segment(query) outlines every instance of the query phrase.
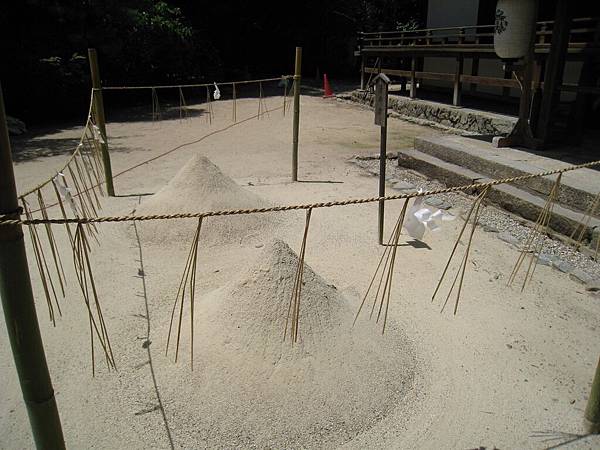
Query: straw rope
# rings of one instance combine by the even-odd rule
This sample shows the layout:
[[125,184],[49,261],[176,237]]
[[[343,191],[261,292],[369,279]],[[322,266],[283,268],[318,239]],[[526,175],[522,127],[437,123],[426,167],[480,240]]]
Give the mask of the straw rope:
[[[189,84],[163,85],[132,86],[104,86],[96,89],[100,90],[126,90],[149,89],[161,89],[180,88],[203,87],[211,87],[215,84],[212,81],[211,83]],[[249,80],[235,81],[221,82],[217,82],[218,86],[225,85],[233,85],[248,84],[264,82],[278,81],[286,79],[294,79],[295,75],[283,75],[283,76],[272,78]]]
[[[86,123],[78,145],[75,150],[67,160],[63,166],[56,172],[61,172],[65,170],[68,166],[75,158],[83,142],[86,137],[86,132],[89,126],[92,122],[92,118],[94,99],[94,90],[92,89],[90,96],[90,103]],[[19,195],[18,198],[22,199],[27,196],[36,192],[52,182],[53,176],[47,180],[41,183],[27,191]]]
[[405,199],[478,189],[504,184],[563,173],[579,169],[592,167],[600,165],[600,160],[539,173],[494,180],[488,182],[457,186],[440,189],[412,193],[354,199],[291,205],[287,205],[249,209],[236,209],[200,212],[189,212],[169,214],[157,214],[137,216],[133,215],[117,216],[41,219],[14,219],[14,214],[0,216],[0,225],[33,225],[46,223],[57,224],[74,223],[78,224],[116,222],[181,219],[220,216],[242,215],[297,210],[303,210],[370,203],[382,201]]
[[[93,119],[94,107],[94,97],[95,91],[108,90],[141,89],[152,89],[153,120],[160,117],[160,110],[157,110],[158,106],[158,99],[156,95],[156,89],[171,88],[208,87],[212,87],[215,83],[205,83],[203,84],[193,84],[146,86],[119,86],[96,88],[91,89],[89,106],[87,118],[83,131],[78,144],[76,148],[64,164],[57,172],[61,172],[65,170],[77,155],[78,151],[85,140],[88,140],[87,131],[91,125],[94,125]],[[285,80],[290,79],[295,80],[297,76],[291,75],[284,75],[280,77],[252,80],[248,80],[225,82],[219,82],[218,85],[236,85],[256,83]],[[18,196],[21,199],[32,194],[48,185],[52,182],[53,177],[44,181]],[[210,104],[210,94],[208,94],[209,107],[213,110]],[[211,110],[209,119],[212,123],[212,112]],[[106,135],[101,137],[106,140]],[[182,93],[180,91],[180,103]],[[187,110],[187,104],[183,107]],[[38,211],[32,211],[33,214]]]

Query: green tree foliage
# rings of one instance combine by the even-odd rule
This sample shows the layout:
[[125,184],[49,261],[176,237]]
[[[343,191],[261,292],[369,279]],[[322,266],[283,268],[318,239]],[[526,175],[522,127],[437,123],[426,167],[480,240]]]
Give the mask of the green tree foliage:
[[0,46],[4,61],[0,68],[0,75],[5,90],[9,111],[30,121],[46,115],[50,105],[56,114],[67,113],[82,115],[81,109],[86,107],[90,84],[86,49],[93,46],[98,50],[103,80],[108,84],[133,84],[166,82],[176,80],[200,79],[217,75],[221,66],[215,50],[187,23],[180,10],[164,1],[138,0],[22,0],[7,2],[0,11]]
[[98,51],[102,79],[106,85],[134,85],[217,80],[225,77],[234,79],[288,73],[293,69],[294,46],[304,46],[303,72],[310,77],[318,72],[340,77],[356,74],[356,60],[353,55],[357,32],[412,27],[423,23],[427,0],[305,0],[294,4],[277,0],[248,1],[216,0],[5,0],[0,11],[0,47],[3,57],[0,72],[9,112],[26,120],[49,119],[48,111],[80,117],[85,113],[90,84],[86,49],[93,46]]

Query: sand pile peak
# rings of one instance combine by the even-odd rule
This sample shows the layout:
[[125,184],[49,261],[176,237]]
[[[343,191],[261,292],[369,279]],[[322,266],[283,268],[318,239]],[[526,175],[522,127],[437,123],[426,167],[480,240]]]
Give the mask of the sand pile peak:
[[[414,374],[414,360],[408,343],[397,330],[391,330],[383,338],[373,326],[352,328],[353,309],[335,287],[327,282],[306,264],[301,302],[299,342],[292,346],[290,340],[283,341],[283,331],[298,258],[285,242],[275,240],[265,246],[255,265],[237,280],[202,297],[197,300],[195,318],[195,365],[192,373],[186,365],[172,366],[168,376],[174,389],[186,389],[187,409],[178,413],[192,415],[197,418],[198,439],[202,439],[208,447],[257,447],[266,448],[313,447],[339,445],[372,426],[396,406],[404,396]],[[189,349],[186,341],[180,351],[184,356]]]
[[352,313],[347,303],[339,294],[335,286],[326,282],[305,263],[300,308],[300,334],[293,352],[289,352],[290,342],[282,343],[283,339],[288,309],[298,264],[298,257],[286,243],[280,240],[273,240],[266,244],[256,264],[248,270],[243,278],[229,287],[227,295],[231,299],[219,305],[220,312],[230,318],[229,323],[236,328],[228,331],[234,332],[247,330],[251,335],[247,342],[249,351],[259,348],[261,352],[269,350],[278,357],[283,353],[297,356],[328,339],[330,334],[339,332],[339,328],[348,324],[352,317]]
[[[168,184],[143,202],[136,210],[136,215],[159,214],[168,214],[184,212],[199,212],[234,209],[249,209],[266,207],[270,204],[257,195],[239,186],[206,157],[201,155],[194,155],[180,170]],[[206,218],[203,225],[201,239],[204,244],[212,245],[230,243],[241,243],[269,233],[277,219],[271,214],[254,214],[250,215]],[[177,220],[143,222],[141,229],[142,239],[147,242],[170,245],[184,243],[188,246],[198,221],[191,219]]]

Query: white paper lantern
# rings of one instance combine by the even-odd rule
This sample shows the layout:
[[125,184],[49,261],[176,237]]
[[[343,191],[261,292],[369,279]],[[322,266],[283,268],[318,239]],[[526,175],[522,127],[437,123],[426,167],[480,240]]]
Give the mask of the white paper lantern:
[[522,58],[527,54],[531,40],[533,29],[533,25],[535,10],[535,0],[498,0],[495,15],[494,40],[494,47],[495,51],[499,57],[505,60],[514,60]]

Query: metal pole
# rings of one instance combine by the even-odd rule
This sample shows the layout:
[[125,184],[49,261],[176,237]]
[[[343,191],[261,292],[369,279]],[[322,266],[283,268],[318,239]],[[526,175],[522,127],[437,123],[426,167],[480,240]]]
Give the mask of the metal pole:
[[96,50],[91,47],[88,52],[92,82],[92,86],[94,90],[94,103],[96,120],[104,141],[105,142],[100,144],[105,176],[106,189],[109,196],[115,196],[110,157],[108,148],[103,99],[101,87],[101,82]]
[[[25,404],[28,414],[34,440],[38,449],[65,449],[60,419],[45,356],[34,303],[21,225],[0,225],[0,292],[7,330]],[[0,87],[0,215],[12,215],[18,219],[19,212],[10,145],[1,86]]]
[[[387,117],[384,123],[380,128],[381,129],[380,146],[380,163],[379,186],[379,197],[385,197],[385,184],[387,148]],[[378,220],[379,218],[379,244],[383,246],[384,222],[384,211],[385,201],[380,199],[379,204]]]
[[301,73],[302,47],[296,47],[295,60],[294,91],[293,132],[293,144],[292,167],[292,181],[297,181],[298,177],[298,146],[299,128],[300,106],[300,93]]
[[589,433],[600,433],[600,359],[599,361],[596,370],[590,394],[585,412],[585,417],[587,424]]

